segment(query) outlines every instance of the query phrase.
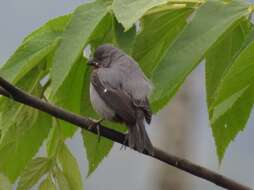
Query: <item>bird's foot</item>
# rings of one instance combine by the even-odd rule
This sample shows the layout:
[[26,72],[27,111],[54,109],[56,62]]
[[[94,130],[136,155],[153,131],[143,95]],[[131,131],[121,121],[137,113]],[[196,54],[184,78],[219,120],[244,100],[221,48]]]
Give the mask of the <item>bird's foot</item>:
[[96,127],[98,137],[98,141],[99,143],[101,138],[100,131],[100,127],[101,121],[102,123],[104,119],[99,119],[101,120],[93,120],[94,123],[89,126],[88,125],[88,130],[90,130],[94,127]]
[[130,134],[126,133],[128,134],[125,134],[124,140],[122,145],[121,146],[120,150],[124,150],[122,149],[126,150],[128,139],[129,138],[128,135]]

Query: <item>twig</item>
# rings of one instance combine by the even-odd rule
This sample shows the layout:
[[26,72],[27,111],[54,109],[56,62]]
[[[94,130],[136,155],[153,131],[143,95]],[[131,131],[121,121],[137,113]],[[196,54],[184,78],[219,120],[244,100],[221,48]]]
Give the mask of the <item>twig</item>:
[[[12,98],[16,101],[32,107],[47,113],[58,118],[73,124],[81,128],[89,131],[95,134],[97,134],[96,128],[90,128],[88,127],[96,123],[92,120],[67,111],[44,101],[36,97],[30,95],[17,88],[5,80],[0,76],[0,86],[3,88],[0,88],[0,94],[7,97]],[[215,172],[193,163],[185,159],[180,158],[176,156],[166,153],[159,149],[155,147],[154,155],[150,155],[145,151],[142,153],[175,167],[199,177],[207,180],[219,186],[227,189],[236,190],[252,190],[250,188]],[[108,128],[104,126],[100,125],[100,132],[102,136],[119,143],[123,145],[125,141],[124,134]]]

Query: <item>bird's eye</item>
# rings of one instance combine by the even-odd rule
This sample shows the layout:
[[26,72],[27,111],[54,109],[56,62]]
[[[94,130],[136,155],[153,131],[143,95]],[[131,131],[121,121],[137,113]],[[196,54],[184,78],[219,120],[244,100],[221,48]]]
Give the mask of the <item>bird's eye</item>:
[[102,60],[107,59],[108,55],[102,55],[100,58],[100,60]]

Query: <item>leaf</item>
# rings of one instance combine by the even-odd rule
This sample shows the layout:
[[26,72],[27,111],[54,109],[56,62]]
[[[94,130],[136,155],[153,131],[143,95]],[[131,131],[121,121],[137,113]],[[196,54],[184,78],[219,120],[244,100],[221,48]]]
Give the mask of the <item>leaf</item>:
[[58,153],[60,148],[61,148],[61,143],[62,145],[64,138],[63,140],[62,131],[61,133],[62,128],[58,125],[60,121],[55,118],[53,121],[52,127],[48,137],[47,146],[47,153],[48,157],[53,157],[55,158]]
[[[6,98],[2,98],[0,102],[1,112],[1,118],[0,118],[3,135],[2,135],[0,143],[0,171],[6,175],[13,182],[14,182],[26,165],[32,158],[36,153],[41,145],[43,141],[47,136],[51,125],[51,117],[48,115],[23,105]],[[30,71],[24,78],[17,83],[17,86],[36,96],[41,96],[42,90],[39,82],[46,72],[42,69],[46,66],[42,63],[35,68]]]
[[40,157],[32,160],[27,166],[21,175],[20,179],[18,183],[17,190],[25,190],[29,189],[37,183],[40,178],[48,172],[51,167],[52,163],[51,159]]
[[136,42],[134,47],[133,54],[134,58],[138,61],[143,70],[147,76],[151,76],[153,69],[158,65],[170,46],[175,40],[186,24],[186,20],[192,11],[192,9],[182,9],[180,10],[166,11],[155,14],[144,16],[141,21],[141,32],[137,36]]
[[[1,97],[0,102],[0,127],[2,130],[2,135],[4,136],[6,132],[13,123],[19,120],[19,115],[24,107],[25,106],[21,104],[16,102],[11,99],[3,97]],[[37,67],[33,69],[15,85],[30,94],[34,95],[38,95],[38,84],[41,79],[45,73],[44,68],[45,63],[40,63]]]
[[67,15],[57,17],[50,20],[45,24],[43,25],[39,28],[34,31],[25,38],[23,42],[26,42],[31,41],[35,39],[43,39],[45,35],[45,37],[50,36],[54,34],[58,36],[59,35],[61,36],[63,31],[65,30],[67,25],[69,22],[72,15],[71,14],[67,14]]
[[254,76],[253,71],[254,73],[253,55],[252,53],[254,49],[254,29],[252,26],[252,30],[246,38],[246,39],[239,48],[239,52],[233,56],[232,64],[228,66],[228,69],[224,73],[223,77],[222,77],[220,82],[217,87],[217,92],[214,96],[214,100],[209,109],[211,110],[211,121],[213,122],[229,108],[233,105],[235,101],[239,98],[252,83]]
[[68,182],[62,171],[58,168],[55,172],[56,179],[60,190],[71,190]]
[[19,119],[23,119],[18,123],[14,123],[10,128],[7,133],[2,140],[0,147],[0,169],[13,183],[28,162],[36,153],[41,145],[43,141],[47,136],[51,123],[51,119],[48,115],[41,112],[35,111],[30,108],[25,107]]
[[165,4],[160,5],[148,10],[145,14],[145,16],[165,11],[176,10],[180,10],[186,8],[197,8],[202,4],[206,2],[202,0],[186,0],[188,1],[182,0],[167,0],[169,1]]
[[93,51],[100,45],[106,43],[114,43],[113,40],[114,37],[113,32],[113,19],[114,19],[112,14],[108,13],[107,14],[100,22],[96,27],[92,34],[89,38],[89,40],[88,42],[91,46],[91,50]]
[[210,116],[210,121],[212,125],[219,117],[220,117],[231,108],[234,104],[243,94],[248,88],[245,88],[241,90],[233,95],[229,98],[224,101],[215,107],[213,107],[211,108],[209,116]]
[[123,26],[119,24],[113,16],[112,14],[108,13],[99,23],[90,37],[88,42],[91,46],[92,53],[99,45],[107,43],[113,44],[117,47],[121,48],[122,49],[126,52],[130,54],[131,52],[132,47],[135,40],[135,36],[136,32],[135,27],[131,28],[129,31],[125,32],[123,30]]
[[69,16],[64,16],[62,17],[58,17],[48,22],[40,28],[33,32],[27,37],[25,39],[21,45],[9,59],[0,69],[0,76],[4,78],[15,83],[20,79],[33,68],[38,64],[58,46],[59,38],[61,36],[62,32],[65,28],[65,27],[69,20]]
[[113,144],[113,142],[103,137],[100,137],[100,142],[98,142],[98,139],[99,137],[84,130],[82,130],[82,134],[84,145],[86,149],[86,155],[89,163],[89,167],[88,176],[91,175],[102,161],[109,153],[112,148]]
[[11,184],[8,178],[2,174],[0,172],[0,190],[11,190],[12,189]]
[[239,54],[242,45],[251,28],[249,22],[244,19],[243,19],[238,26],[234,27],[221,37],[221,39],[211,48],[210,48],[206,54],[206,80],[207,100],[209,109],[216,96],[217,88],[222,79],[223,75],[232,63],[237,54]]
[[131,27],[128,31],[124,31],[124,29],[122,25],[120,24],[115,20],[114,25],[115,34],[116,42],[119,48],[123,50],[124,52],[129,54],[130,55],[131,55],[133,46],[135,41],[136,33],[136,28],[135,26]]
[[215,101],[215,106],[222,102],[223,101],[241,90],[249,86],[252,82],[254,78],[254,60],[253,62],[254,54],[253,56],[254,48],[254,28],[247,38],[243,48],[230,67],[227,71],[222,80],[218,88],[218,92]]
[[253,106],[254,100],[253,96],[254,94],[254,86],[253,82],[254,76],[253,52],[254,44],[254,32],[253,27],[250,27],[249,23],[243,22],[229,34],[224,37],[217,45],[207,52],[207,83],[209,102],[209,115],[217,150],[217,154],[220,161],[223,159],[226,149],[230,143],[245,126]]
[[238,22],[242,18],[248,15],[248,5],[244,3],[246,2],[233,0],[229,3],[225,3],[221,1],[213,0],[206,3],[200,8],[198,10],[190,22],[185,28],[184,30],[167,52],[159,65],[155,69],[152,75],[152,80],[154,83],[155,89],[152,98],[152,105],[154,110],[157,111],[163,107],[173,95],[182,83],[186,77],[202,59],[205,53],[227,30]]
[[70,189],[75,190],[83,190],[82,178],[80,173],[79,168],[77,161],[65,144],[63,144],[58,156],[58,158],[61,164],[63,169],[63,173],[68,181],[69,183]]
[[220,161],[222,160],[226,149],[231,141],[232,141],[241,130],[243,130],[248,120],[250,114],[253,107],[254,99],[254,84],[253,84],[248,87],[248,88],[243,94],[224,114],[215,121],[212,124],[212,130],[213,134],[216,144],[217,154]]
[[53,95],[56,93],[67,77],[71,70],[71,69],[80,57],[81,54],[90,36],[98,24],[103,18],[107,13],[107,8],[105,4],[100,2],[95,2],[91,3],[87,3],[78,7],[74,12],[67,28],[63,34],[62,41],[54,56],[52,70],[51,72]]
[[[63,83],[63,85],[59,88],[54,97],[52,97],[50,101],[59,106],[72,112],[74,112],[78,114],[80,113],[81,101],[82,92],[84,84],[84,77],[86,66],[86,59],[82,58],[76,62],[73,66],[70,72]],[[76,131],[77,127],[67,122],[60,120],[59,119],[59,124],[61,127],[61,131],[63,135],[63,137],[71,137],[74,133]]]
[[156,0],[158,1],[150,0],[114,0],[112,6],[112,8],[117,19],[124,27],[126,31],[131,28],[133,24],[139,20],[148,10],[156,6],[164,4],[168,1],[166,0]]
[[50,177],[48,177],[40,184],[39,189],[40,190],[56,190],[56,186],[55,185]]
[[[59,40],[60,39],[56,39],[53,43],[40,49],[30,44],[21,47],[22,50],[21,50],[16,54],[5,64],[3,66],[0,71],[0,76],[7,80],[12,82],[15,83],[23,77],[33,68],[38,64],[57,47]],[[32,50],[35,52],[28,52]],[[35,43],[40,44],[38,41]],[[21,52],[22,53],[18,54],[20,51]],[[26,54],[28,55],[23,55]]]

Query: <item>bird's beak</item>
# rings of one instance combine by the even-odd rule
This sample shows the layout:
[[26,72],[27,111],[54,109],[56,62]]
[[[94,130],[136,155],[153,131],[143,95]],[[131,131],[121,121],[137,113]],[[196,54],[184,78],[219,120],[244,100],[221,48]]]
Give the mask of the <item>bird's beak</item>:
[[89,66],[93,66],[97,67],[98,65],[98,63],[92,59],[90,59],[89,58],[88,63]]

